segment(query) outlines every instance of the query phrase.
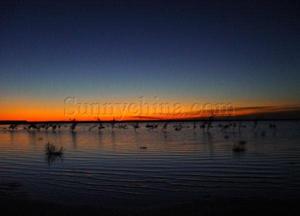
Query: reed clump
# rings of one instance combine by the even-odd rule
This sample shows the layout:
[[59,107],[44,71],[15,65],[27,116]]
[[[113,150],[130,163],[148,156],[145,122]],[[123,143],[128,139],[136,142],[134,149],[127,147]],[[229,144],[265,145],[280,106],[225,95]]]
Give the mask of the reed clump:
[[58,147],[55,146],[55,145],[48,142],[46,145],[46,154],[49,156],[62,156],[64,151],[63,147],[58,148]]

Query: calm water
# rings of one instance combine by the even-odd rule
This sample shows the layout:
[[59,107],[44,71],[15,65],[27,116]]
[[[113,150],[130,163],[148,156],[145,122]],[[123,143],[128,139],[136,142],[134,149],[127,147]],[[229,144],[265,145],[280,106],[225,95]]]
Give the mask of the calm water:
[[[229,129],[225,132],[218,127],[219,123],[215,123],[209,134],[198,127],[195,131],[192,124],[185,123],[182,131],[175,131],[172,125],[169,125],[167,131],[163,132],[161,128],[150,130],[142,126],[135,131],[131,126],[127,129],[116,129],[112,130],[108,127],[100,132],[96,129],[88,132],[89,125],[77,127],[77,133],[71,133],[67,127],[56,132],[48,131],[30,132],[20,129],[14,132],[0,130],[0,197],[22,197],[28,199],[59,203],[97,205],[110,206],[127,205],[143,206],[146,202],[148,207],[159,205],[169,205],[196,199],[213,199],[217,198],[234,199],[264,198],[268,199],[300,198],[300,122],[283,122],[277,123],[277,129],[270,129],[267,123],[260,123],[254,132],[252,123],[243,123],[248,127],[242,129],[240,133],[237,129]],[[63,158],[48,158],[45,153],[45,145],[48,142],[65,147]],[[239,140],[247,140],[246,151],[241,153],[232,152],[232,144]],[[266,131],[266,136],[261,136],[262,131]],[[223,138],[226,134],[229,138]]]

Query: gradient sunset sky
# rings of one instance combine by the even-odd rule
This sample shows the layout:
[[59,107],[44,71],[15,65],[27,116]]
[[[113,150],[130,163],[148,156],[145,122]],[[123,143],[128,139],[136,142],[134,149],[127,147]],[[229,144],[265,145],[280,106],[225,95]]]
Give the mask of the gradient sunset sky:
[[0,1],[0,119],[53,120],[66,119],[64,99],[68,97],[75,97],[78,101],[103,103],[110,102],[137,102],[141,96],[148,102],[155,100],[162,102],[181,103],[185,108],[194,103],[230,103],[239,108],[244,107],[297,107],[300,103],[300,35],[299,4],[295,1],[205,1],[40,1]]

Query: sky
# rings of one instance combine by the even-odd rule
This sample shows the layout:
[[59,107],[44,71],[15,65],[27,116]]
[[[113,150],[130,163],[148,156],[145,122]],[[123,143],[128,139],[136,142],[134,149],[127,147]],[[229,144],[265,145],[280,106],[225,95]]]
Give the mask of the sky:
[[[264,107],[275,107],[283,109],[300,106],[300,36],[299,3],[294,1],[159,1],[9,1],[3,0],[0,5],[0,120],[12,119],[39,120],[55,120],[76,118],[83,119],[139,116],[156,117],[161,111],[155,113],[137,110],[141,100],[152,107],[157,103],[179,104],[182,113],[191,113],[205,105],[228,104],[239,110],[243,107],[254,112]],[[134,104],[135,108],[129,111],[121,107],[121,111],[107,112],[77,111],[84,108],[81,104],[97,104],[98,108],[113,103],[114,109],[121,104]],[[176,116],[174,109],[166,113],[170,116]]]

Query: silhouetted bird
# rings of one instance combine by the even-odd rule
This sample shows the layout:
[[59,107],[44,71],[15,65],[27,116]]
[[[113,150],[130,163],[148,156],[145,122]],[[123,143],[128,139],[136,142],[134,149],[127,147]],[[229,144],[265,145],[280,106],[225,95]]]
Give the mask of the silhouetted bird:
[[55,133],[57,127],[58,126],[54,124],[53,126],[52,124],[52,129]]
[[133,127],[135,130],[139,128],[139,123],[137,121],[133,126]]
[[101,122],[100,121],[98,128],[100,130],[105,128]]
[[158,125],[156,124],[146,124],[146,126],[145,127],[150,129],[154,129],[158,127]]
[[70,128],[72,132],[74,132],[76,128],[77,124],[76,122],[73,122]]
[[9,130],[13,130],[17,129],[17,124],[12,124],[9,126]]
[[111,128],[114,129],[115,127],[115,120],[114,117],[111,123]]
[[183,126],[180,124],[174,126],[175,130],[175,131],[179,131],[182,130]]
[[98,117],[98,130],[101,130],[105,128],[102,123],[100,119]]

